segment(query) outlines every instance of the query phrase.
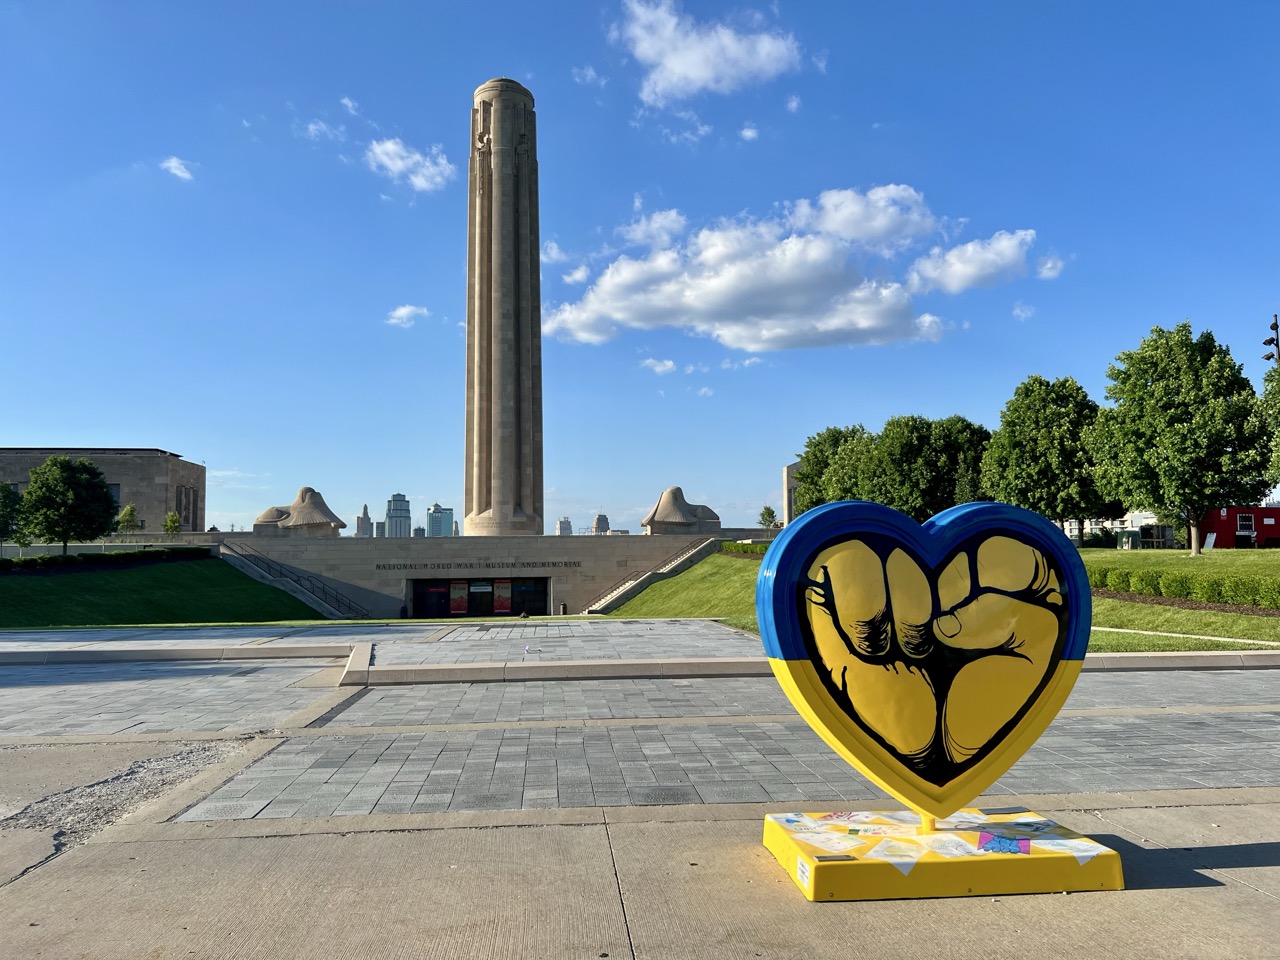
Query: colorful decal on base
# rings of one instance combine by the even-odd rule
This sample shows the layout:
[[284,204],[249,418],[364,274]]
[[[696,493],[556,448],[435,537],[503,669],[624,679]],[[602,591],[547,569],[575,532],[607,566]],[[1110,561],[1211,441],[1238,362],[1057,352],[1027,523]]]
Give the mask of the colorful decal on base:
[[1035,513],[998,503],[966,504],[941,513],[922,525],[882,505],[856,501],[829,504],[807,512],[775,538],[762,563],[756,596],[759,627],[774,673],[796,709],[833,748],[875,783],[917,810],[943,818],[972,800],[1003,774],[1047,727],[1070,693],[1087,648],[1091,611],[1088,583],[1077,550],[1060,531]]

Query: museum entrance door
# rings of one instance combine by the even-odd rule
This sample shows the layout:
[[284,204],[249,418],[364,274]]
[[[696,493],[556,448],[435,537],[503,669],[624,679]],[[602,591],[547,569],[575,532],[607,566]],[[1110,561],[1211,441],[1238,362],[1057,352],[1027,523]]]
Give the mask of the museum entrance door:
[[472,617],[545,616],[549,611],[548,578],[456,579],[424,579],[411,581],[411,600],[410,617],[417,619],[434,619],[468,616]]

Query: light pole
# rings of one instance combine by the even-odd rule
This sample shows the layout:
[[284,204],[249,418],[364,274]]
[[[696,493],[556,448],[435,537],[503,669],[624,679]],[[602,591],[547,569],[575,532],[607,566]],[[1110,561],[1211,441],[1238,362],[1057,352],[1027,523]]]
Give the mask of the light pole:
[[1273,320],[1269,326],[1272,332],[1271,336],[1263,341],[1263,345],[1274,348],[1262,356],[1262,359],[1269,361],[1275,361],[1280,368],[1280,315],[1273,314]]

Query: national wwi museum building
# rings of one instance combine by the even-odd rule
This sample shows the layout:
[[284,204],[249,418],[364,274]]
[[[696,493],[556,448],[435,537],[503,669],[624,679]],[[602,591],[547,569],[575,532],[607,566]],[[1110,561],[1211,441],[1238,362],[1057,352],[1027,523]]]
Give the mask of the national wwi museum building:
[[[244,572],[279,586],[330,615],[363,617],[529,616],[608,609],[656,578],[673,574],[718,548],[718,539],[760,535],[760,530],[724,531],[711,508],[687,502],[678,486],[664,492],[643,524],[650,536],[545,536],[537,139],[533,96],[514,80],[494,79],[475,90],[471,112],[468,188],[466,378],[463,535],[458,537],[339,536],[346,524],[328,508],[319,490],[304,486],[290,505],[266,507],[250,533],[208,533],[189,539],[217,544],[221,556]],[[93,459],[117,488],[120,503],[135,501],[149,531],[159,529],[166,511],[177,508],[188,531],[204,530],[204,470],[162,450],[10,450],[0,478],[25,479],[25,470],[54,452]],[[146,477],[153,495],[145,498],[134,486],[134,477]]]
[[689,524],[666,524],[662,536],[544,536],[542,383],[537,138],[533,96],[520,84],[506,78],[484,82],[474,93],[471,112],[468,186],[466,379],[463,536],[434,538],[338,537],[345,523],[328,509],[318,491],[303,487],[293,505],[267,509],[250,539],[223,535],[222,555],[250,573],[254,555],[269,560],[275,574],[315,579],[376,617],[516,616],[582,612],[607,595],[665,567],[676,569],[715,547],[719,524],[688,510]]
[[143,533],[161,533],[166,514],[174,511],[178,514],[185,532],[199,532],[205,529],[206,467],[186,460],[178,454],[155,448],[50,448],[0,448],[0,481],[21,493],[29,483],[29,471],[54,456],[64,456],[72,460],[86,459],[94,463],[103,474],[114,498],[120,506],[130,503],[135,504]]

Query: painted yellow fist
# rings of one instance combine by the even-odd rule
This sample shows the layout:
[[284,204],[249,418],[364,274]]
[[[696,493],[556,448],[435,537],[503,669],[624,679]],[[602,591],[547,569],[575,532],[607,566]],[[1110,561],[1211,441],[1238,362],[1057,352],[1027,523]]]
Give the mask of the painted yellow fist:
[[804,615],[822,678],[849,716],[922,778],[936,784],[945,784],[1011,731],[1046,682],[1066,617],[1059,575],[1043,552],[1010,536],[995,535],[961,550],[935,571],[927,569],[895,543],[870,535],[825,548],[813,559],[803,585]]

